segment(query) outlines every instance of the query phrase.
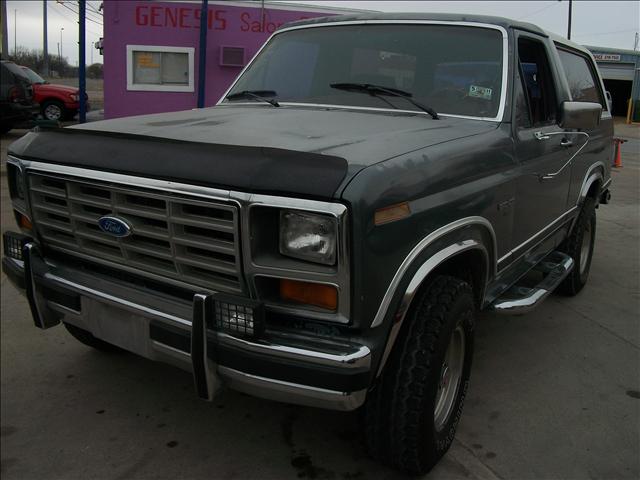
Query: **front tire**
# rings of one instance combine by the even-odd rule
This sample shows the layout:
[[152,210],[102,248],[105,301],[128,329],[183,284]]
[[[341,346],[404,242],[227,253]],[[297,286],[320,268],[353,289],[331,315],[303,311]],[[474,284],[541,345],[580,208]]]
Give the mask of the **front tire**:
[[385,370],[364,405],[365,429],[365,443],[370,454],[375,458],[411,474],[423,474],[431,470],[450,447],[461,415],[470,375],[474,343],[474,321],[475,307],[472,289],[467,282],[448,275],[440,275],[433,279],[417,300],[416,305],[407,316]]
[[65,108],[63,103],[55,100],[51,100],[43,103],[42,108],[42,113],[43,117],[47,120],[54,121],[62,121],[65,115]]
[[587,196],[570,236],[564,241],[559,250],[572,257],[574,264],[574,268],[560,285],[557,291],[565,295],[573,296],[580,292],[587,282],[591,265],[594,248],[596,229],[596,204],[595,199]]

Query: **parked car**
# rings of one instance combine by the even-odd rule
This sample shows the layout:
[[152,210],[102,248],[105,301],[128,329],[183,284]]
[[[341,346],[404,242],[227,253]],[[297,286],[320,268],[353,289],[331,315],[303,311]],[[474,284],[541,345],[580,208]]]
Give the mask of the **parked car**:
[[[74,118],[80,108],[79,99],[79,88],[56,84],[51,84],[35,72],[26,66],[22,66],[21,68],[33,83],[34,92],[36,101],[40,104],[43,118],[53,121],[70,120]],[[86,107],[88,112],[90,107],[88,101]]]
[[15,63],[3,60],[0,63],[0,74],[1,78],[0,93],[0,133],[6,133],[13,128],[21,124],[27,124],[36,117],[38,109],[38,105],[34,100],[33,87],[29,79]]
[[422,473],[432,468],[452,444],[470,382],[478,311],[520,315],[538,306],[554,290],[574,296],[587,284],[594,248],[597,206],[610,200],[613,122],[605,106],[604,86],[589,50],[530,24],[487,16],[374,13],[300,21],[277,31],[214,108],[133,117],[32,132],[10,146],[8,170],[13,208],[23,232],[5,233],[4,272],[26,291],[36,327],[49,328],[62,323],[77,340],[98,349],[121,348],[154,360],[170,362],[192,373],[197,394],[210,401],[221,385],[270,399],[337,410],[362,410],[366,446],[372,456],[407,472]]

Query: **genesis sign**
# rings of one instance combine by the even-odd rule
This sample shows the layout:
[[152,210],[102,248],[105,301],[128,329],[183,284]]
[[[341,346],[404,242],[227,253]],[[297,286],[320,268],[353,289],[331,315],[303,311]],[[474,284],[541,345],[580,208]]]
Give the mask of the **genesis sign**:
[[[199,7],[181,6],[140,5],[135,8],[135,25],[143,27],[167,27],[185,29],[200,29],[201,11]],[[226,30],[231,25],[243,32],[252,32],[259,33],[263,32],[272,33],[284,23],[271,21],[265,15],[262,21],[246,11],[234,13],[234,15],[230,15],[229,11],[217,9],[208,9],[207,24],[209,30]],[[300,15],[299,19],[308,18]],[[231,16],[235,16],[237,20],[233,18]]]

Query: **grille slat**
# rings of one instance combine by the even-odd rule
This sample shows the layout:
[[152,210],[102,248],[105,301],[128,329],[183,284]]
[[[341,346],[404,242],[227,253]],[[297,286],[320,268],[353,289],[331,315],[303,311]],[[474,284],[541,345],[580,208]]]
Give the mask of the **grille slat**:
[[161,211],[153,209],[135,208],[131,206],[125,205],[117,205],[117,212],[122,214],[126,214],[141,215],[147,218],[161,220],[166,220],[167,214]]
[[189,266],[193,266],[218,272],[229,275],[233,275],[235,272],[234,264],[229,262],[212,261],[212,260],[197,256],[195,258],[191,258],[183,256],[176,256],[176,260],[181,263]]
[[55,206],[51,204],[48,205],[44,203],[40,202],[33,202],[34,209],[44,212],[51,213],[59,215],[68,215],[68,208],[60,206]]
[[[243,292],[243,281],[241,272],[238,231],[239,220],[237,206],[220,201],[208,201],[183,195],[172,195],[127,186],[31,173],[28,178],[35,226],[45,245],[53,249],[60,248],[67,253],[74,252],[117,264],[139,268],[141,273],[158,274],[195,286],[235,293]],[[117,238],[103,232],[98,225],[98,220],[105,215],[115,216],[126,221],[132,228],[131,236]]]
[[147,237],[154,239],[163,240],[168,242],[172,239],[169,234],[166,230],[164,231],[156,229],[145,227],[140,226],[132,222],[133,228],[135,232]]
[[233,255],[235,252],[235,247],[232,242],[214,241],[205,242],[197,239],[174,235],[173,241],[177,245],[199,248],[216,252],[229,254]]
[[66,194],[65,191],[61,191],[56,189],[53,189],[35,185],[31,185],[31,191],[47,195],[49,195],[61,198],[66,198]]
[[[92,215],[80,213],[71,213],[71,219],[78,221],[89,223],[97,224],[98,219],[102,217],[104,215]],[[41,207],[36,207],[39,208]]]
[[77,230],[74,235],[81,239],[85,239],[109,245],[115,247],[120,248],[117,241],[109,238],[104,238],[107,236],[96,234],[98,233],[93,233],[85,231]]
[[39,225],[42,225],[46,227],[62,231],[66,233],[73,233],[71,226],[66,224],[62,224],[58,222],[49,220],[39,216],[35,217]]
[[170,249],[153,249],[148,246],[128,244],[125,248],[126,250],[143,254],[152,257],[156,257],[160,259],[169,260],[173,259]]
[[228,232],[232,233],[234,230],[234,226],[233,222],[217,220],[218,219],[201,219],[193,217],[176,216],[172,218],[176,224],[213,229],[224,232]]
[[96,197],[81,196],[75,195],[69,195],[69,200],[78,204],[82,204],[105,209],[111,209],[111,205],[110,201],[104,199],[100,199]]

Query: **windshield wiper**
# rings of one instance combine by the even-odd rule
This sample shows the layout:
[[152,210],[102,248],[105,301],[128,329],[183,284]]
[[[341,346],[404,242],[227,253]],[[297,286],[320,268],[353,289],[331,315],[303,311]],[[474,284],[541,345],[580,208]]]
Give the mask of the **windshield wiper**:
[[280,104],[274,99],[269,99],[264,96],[275,96],[278,94],[274,91],[270,90],[245,90],[239,92],[233,93],[226,96],[225,98],[230,100],[242,98],[252,98],[269,103],[270,104],[275,107],[280,107]]
[[427,113],[434,119],[439,119],[438,115],[435,110],[411,98],[413,94],[399,89],[365,83],[331,83],[330,87],[342,90],[351,91],[356,91],[369,93],[370,95],[375,96],[382,94],[403,98],[418,108]]

